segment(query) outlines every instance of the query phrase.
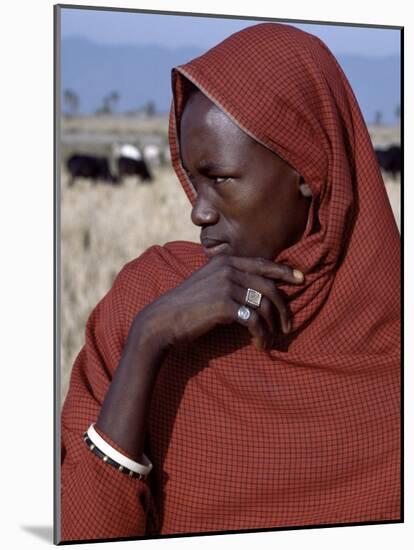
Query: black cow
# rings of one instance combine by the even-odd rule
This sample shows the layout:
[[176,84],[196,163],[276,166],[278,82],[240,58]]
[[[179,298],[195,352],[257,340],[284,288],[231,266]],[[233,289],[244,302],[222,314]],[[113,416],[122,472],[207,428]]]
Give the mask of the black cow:
[[131,175],[137,175],[143,182],[149,183],[153,181],[153,177],[148,168],[147,164],[143,158],[139,160],[123,156],[119,156],[117,159],[118,177],[121,182],[124,176]]
[[396,179],[397,175],[401,173],[401,149],[399,145],[392,145],[385,149],[376,148],[375,151],[378,161],[382,170],[392,174],[393,179]]
[[71,177],[69,181],[69,186],[73,185],[76,178],[80,177],[89,178],[95,183],[99,180],[111,183],[118,183],[118,178],[112,175],[110,170],[108,158],[90,155],[79,154],[75,154],[68,158],[66,165],[69,173]]

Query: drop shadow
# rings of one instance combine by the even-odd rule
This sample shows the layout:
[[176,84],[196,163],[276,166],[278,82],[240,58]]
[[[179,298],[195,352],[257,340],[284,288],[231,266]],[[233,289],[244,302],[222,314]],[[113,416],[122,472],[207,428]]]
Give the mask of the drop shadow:
[[53,544],[53,526],[47,525],[42,526],[36,525],[21,525],[20,528],[25,531],[35,536],[40,539],[52,544]]

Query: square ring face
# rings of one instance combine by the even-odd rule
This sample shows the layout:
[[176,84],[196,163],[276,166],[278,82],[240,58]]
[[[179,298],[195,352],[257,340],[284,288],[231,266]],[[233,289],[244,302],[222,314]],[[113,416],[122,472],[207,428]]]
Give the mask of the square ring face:
[[259,307],[261,302],[262,294],[254,289],[248,288],[246,298],[246,304],[248,304],[254,307]]

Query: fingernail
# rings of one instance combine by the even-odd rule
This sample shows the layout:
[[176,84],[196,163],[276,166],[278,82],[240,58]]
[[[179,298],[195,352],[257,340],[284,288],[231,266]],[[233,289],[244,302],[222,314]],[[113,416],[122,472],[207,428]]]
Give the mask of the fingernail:
[[299,281],[303,281],[304,279],[304,275],[301,271],[297,269],[293,269],[293,276]]

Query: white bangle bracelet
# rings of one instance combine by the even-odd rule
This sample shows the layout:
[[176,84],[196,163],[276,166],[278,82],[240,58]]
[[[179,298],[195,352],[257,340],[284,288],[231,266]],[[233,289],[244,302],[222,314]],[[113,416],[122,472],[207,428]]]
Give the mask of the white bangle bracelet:
[[137,474],[146,475],[150,472],[153,466],[147,456],[143,453],[143,458],[146,464],[144,465],[130,459],[119,452],[105,441],[94,428],[95,423],[92,423],[87,431],[88,436],[92,443],[106,455],[113,460]]

